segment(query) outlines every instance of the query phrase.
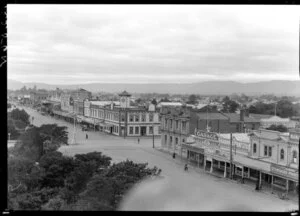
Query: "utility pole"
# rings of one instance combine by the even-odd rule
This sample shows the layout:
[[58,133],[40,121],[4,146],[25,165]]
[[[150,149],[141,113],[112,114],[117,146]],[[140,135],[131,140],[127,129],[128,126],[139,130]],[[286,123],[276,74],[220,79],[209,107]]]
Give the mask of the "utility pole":
[[232,133],[230,133],[230,177],[232,180],[232,171],[233,167],[232,160]]
[[73,127],[74,129],[73,136],[73,142],[72,142],[74,146],[76,142],[76,132],[75,119],[75,114],[73,118],[74,122],[74,123]]
[[[152,131],[153,137],[152,135],[153,139],[153,149],[154,147],[154,121],[152,124]],[[154,115],[153,117],[153,122],[154,120]]]

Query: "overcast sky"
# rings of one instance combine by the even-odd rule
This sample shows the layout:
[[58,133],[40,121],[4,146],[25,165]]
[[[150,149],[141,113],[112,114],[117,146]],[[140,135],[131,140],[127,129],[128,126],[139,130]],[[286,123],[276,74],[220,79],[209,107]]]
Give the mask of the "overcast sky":
[[285,80],[299,80],[299,6],[248,6],[160,5],[8,5],[8,78],[24,82],[40,82],[52,84],[71,84],[95,82],[120,83],[187,83],[211,80],[227,80],[243,82],[263,81],[280,79]]

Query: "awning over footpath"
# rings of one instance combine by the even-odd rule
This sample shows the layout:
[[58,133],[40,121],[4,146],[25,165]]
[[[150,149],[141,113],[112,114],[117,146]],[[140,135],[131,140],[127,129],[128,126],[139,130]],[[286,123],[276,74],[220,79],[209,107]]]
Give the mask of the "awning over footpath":
[[99,126],[106,127],[113,127],[113,125],[108,123],[102,122],[98,123]]
[[86,117],[81,115],[77,115],[77,119],[78,121],[82,121],[89,124],[95,124],[95,123],[94,119]]
[[260,160],[239,155],[233,155],[233,162],[237,164],[237,165],[239,164],[248,167],[252,169],[257,170],[264,172],[270,173],[271,171],[271,163],[264,162]]
[[199,147],[199,146],[196,145],[198,144],[182,144],[182,148],[184,148],[190,151],[202,154],[204,154],[204,149]]
[[57,115],[65,117],[73,118],[77,115],[76,114],[72,113],[70,113],[62,111],[57,110],[53,110],[53,113]]

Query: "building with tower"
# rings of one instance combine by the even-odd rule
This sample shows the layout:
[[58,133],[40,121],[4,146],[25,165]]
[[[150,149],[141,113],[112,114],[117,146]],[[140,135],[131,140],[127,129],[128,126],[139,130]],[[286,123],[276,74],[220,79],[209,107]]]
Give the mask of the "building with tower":
[[148,106],[131,106],[130,101],[131,96],[128,92],[124,91],[119,94],[119,101],[95,101],[87,99],[84,102],[84,116],[80,121],[85,121],[93,125],[95,130],[97,130],[111,134],[124,137],[128,137],[151,136],[155,136],[160,135],[160,128],[159,113],[153,103]]

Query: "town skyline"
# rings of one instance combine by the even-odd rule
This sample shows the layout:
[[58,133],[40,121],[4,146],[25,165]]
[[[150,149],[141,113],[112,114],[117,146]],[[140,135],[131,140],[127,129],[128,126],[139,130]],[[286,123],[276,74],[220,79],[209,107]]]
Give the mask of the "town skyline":
[[197,83],[203,81],[221,81],[254,82],[274,80],[299,80],[298,56],[299,50],[299,20],[297,10],[299,6],[238,6],[186,5],[182,6],[170,5],[128,5],[67,6],[59,5],[8,5],[8,79],[18,80],[24,82],[41,82],[51,84],[105,83]]

